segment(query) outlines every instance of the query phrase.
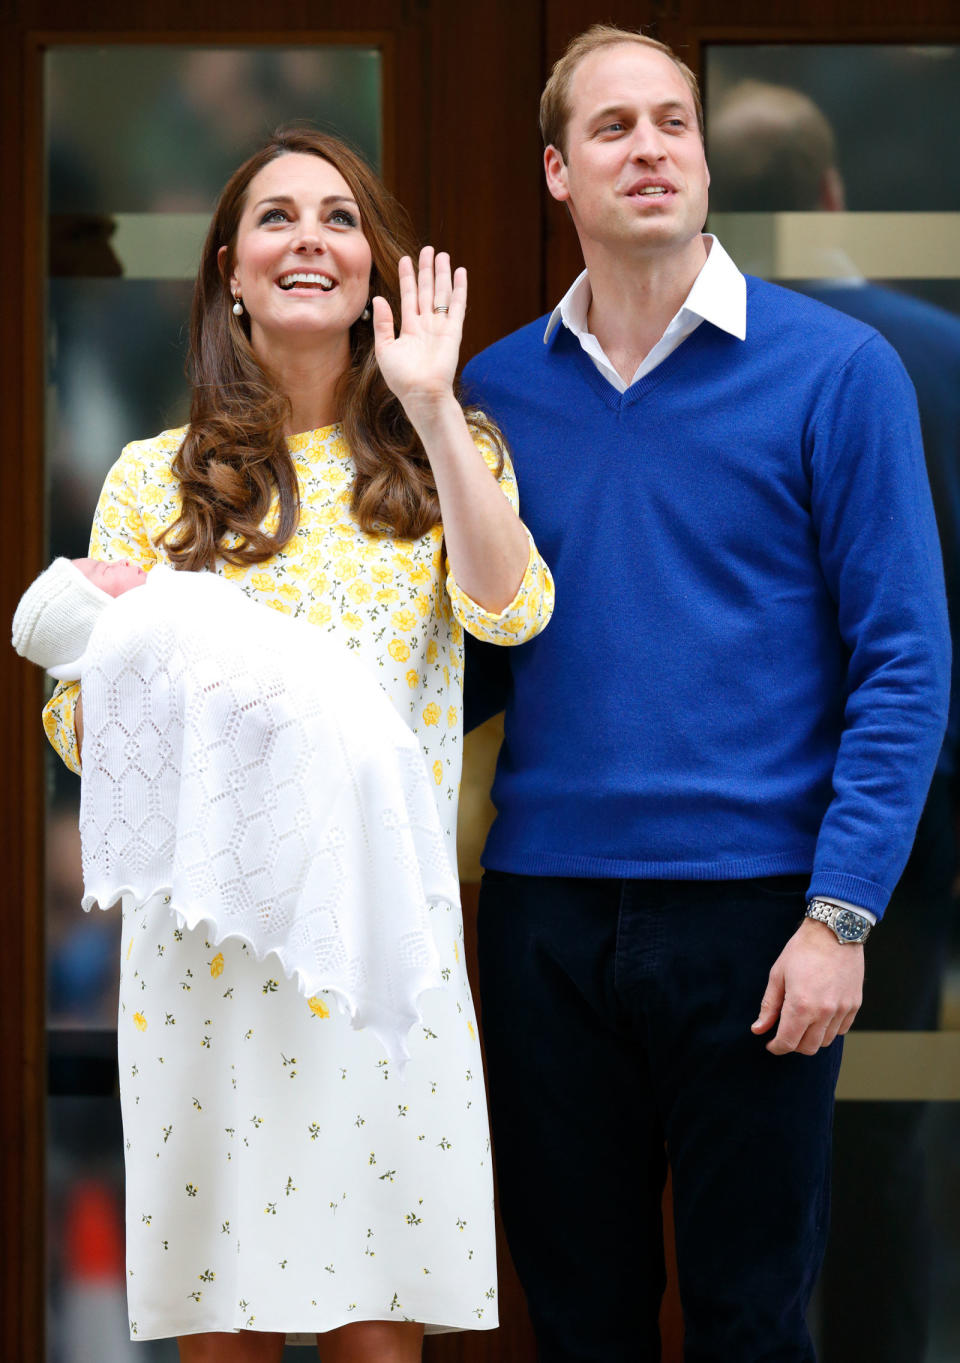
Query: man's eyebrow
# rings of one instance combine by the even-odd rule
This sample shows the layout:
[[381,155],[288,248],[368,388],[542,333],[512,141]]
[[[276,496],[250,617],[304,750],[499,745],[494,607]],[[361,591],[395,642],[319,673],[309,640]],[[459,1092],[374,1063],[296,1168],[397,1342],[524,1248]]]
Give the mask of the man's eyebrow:
[[[618,116],[632,112],[631,107],[622,103],[607,105],[595,112],[588,121],[592,123],[614,116]],[[654,113],[664,113],[677,110],[689,115],[691,111],[690,107],[681,99],[669,99],[655,106]]]
[[[291,204],[295,202],[292,196],[284,194],[279,194],[266,197],[254,205],[255,209],[268,204]],[[358,206],[355,199],[350,196],[338,195],[327,195],[321,201],[321,205],[326,206],[336,203],[348,203]]]

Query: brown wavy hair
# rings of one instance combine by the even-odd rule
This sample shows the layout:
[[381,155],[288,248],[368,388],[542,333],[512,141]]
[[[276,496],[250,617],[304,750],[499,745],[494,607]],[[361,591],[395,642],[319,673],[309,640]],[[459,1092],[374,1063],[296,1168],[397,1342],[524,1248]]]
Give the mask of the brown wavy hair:
[[[181,515],[159,537],[175,567],[188,570],[212,568],[218,556],[239,567],[261,562],[283,550],[299,522],[299,484],[284,433],[291,409],[279,377],[270,373],[255,354],[249,339],[249,317],[234,315],[228,281],[233,267],[237,234],[250,182],[268,162],[290,153],[315,154],[341,173],[358,205],[363,232],[372,252],[370,295],[381,294],[400,317],[398,267],[402,255],[413,254],[412,234],[404,211],[359,154],[337,138],[305,126],[282,128],[232,175],[219,198],[204,245],[192,302],[190,365],[192,393],[189,430],[172,465],[182,497]],[[350,333],[350,363],[337,388],[340,418],[356,469],[350,507],[362,530],[418,539],[441,521],[435,482],[425,451],[401,404],[386,385],[375,356],[371,323],[358,319]],[[490,436],[502,452],[502,436],[479,412],[469,412],[470,425]],[[276,494],[279,512],[274,531],[262,526]],[[227,246],[222,270],[217,253]]]

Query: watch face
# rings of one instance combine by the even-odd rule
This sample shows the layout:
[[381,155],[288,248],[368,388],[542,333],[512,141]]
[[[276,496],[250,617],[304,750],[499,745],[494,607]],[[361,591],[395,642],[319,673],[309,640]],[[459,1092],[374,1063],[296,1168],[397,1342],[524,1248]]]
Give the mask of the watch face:
[[859,915],[847,909],[843,909],[836,916],[834,922],[836,932],[844,941],[858,941],[862,936],[866,921]]

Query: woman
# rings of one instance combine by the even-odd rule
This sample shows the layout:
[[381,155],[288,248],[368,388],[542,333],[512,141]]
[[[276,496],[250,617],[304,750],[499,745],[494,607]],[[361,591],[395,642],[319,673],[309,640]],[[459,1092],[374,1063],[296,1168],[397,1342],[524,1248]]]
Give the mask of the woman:
[[[92,556],[222,573],[268,606],[297,615],[334,635],[373,671],[421,742],[453,858],[460,749],[462,626],[483,638],[514,645],[539,632],[552,610],[552,580],[515,511],[516,487],[493,428],[476,412],[466,421],[453,389],[466,296],[466,273],[425,247],[416,270],[405,251],[399,210],[362,160],[333,138],[297,129],[280,135],[236,172],[222,193],[204,249],[191,318],[194,385],[190,427],[128,446],[106,480],[92,529]],[[489,1328],[497,1322],[489,1149],[475,1021],[464,969],[460,915],[453,909],[431,915],[447,988],[426,994],[402,1083],[369,1033],[353,1031],[323,995],[305,1001],[267,958],[260,963],[236,940],[215,949],[199,932],[180,931],[168,910],[125,908],[118,1038],[127,1169],[128,1287],[132,1335],[141,1339],[176,1334],[184,1362],[275,1363],[286,1337],[317,1344],[325,1362],[418,1359],[425,1329]],[[45,713],[46,732],[69,764],[78,767],[79,702],[75,685],[56,692]]]

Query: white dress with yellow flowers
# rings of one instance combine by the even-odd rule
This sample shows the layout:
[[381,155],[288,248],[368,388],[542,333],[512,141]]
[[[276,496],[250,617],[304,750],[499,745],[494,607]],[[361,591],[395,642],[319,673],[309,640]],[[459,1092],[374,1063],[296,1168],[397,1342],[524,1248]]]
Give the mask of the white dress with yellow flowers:
[[[464,965],[462,921],[455,907],[430,911],[446,987],[422,996],[422,1022],[409,1035],[411,1060],[401,1081],[371,1033],[354,1031],[325,995],[305,1000],[269,956],[259,963],[239,940],[214,946],[198,931],[181,930],[166,904],[150,902],[137,909],[125,904],[118,1041],[126,1162],[128,1293],[131,1335],[140,1339],[243,1329],[284,1332],[298,1343],[354,1320],[418,1320],[430,1330],[495,1327],[497,1315],[490,1151],[476,1022]],[[255,599],[324,628],[369,667],[420,740],[431,774],[453,865],[461,758],[462,627],[485,639],[516,645],[540,631],[552,610],[552,581],[534,546],[518,596],[499,616],[484,611],[461,592],[442,564],[440,526],[416,542],[362,533],[348,511],[353,462],[337,425],[290,439],[303,499],[299,528],[283,552],[253,569],[217,568]],[[181,429],[127,447],[105,481],[90,540],[93,557],[130,558],[147,569],[165,557],[155,540],[178,512],[178,492],[170,464],[184,436]],[[73,725],[77,685],[58,688],[44,715],[46,732],[69,766],[78,767]],[[509,462],[500,478],[503,493],[517,505]]]

